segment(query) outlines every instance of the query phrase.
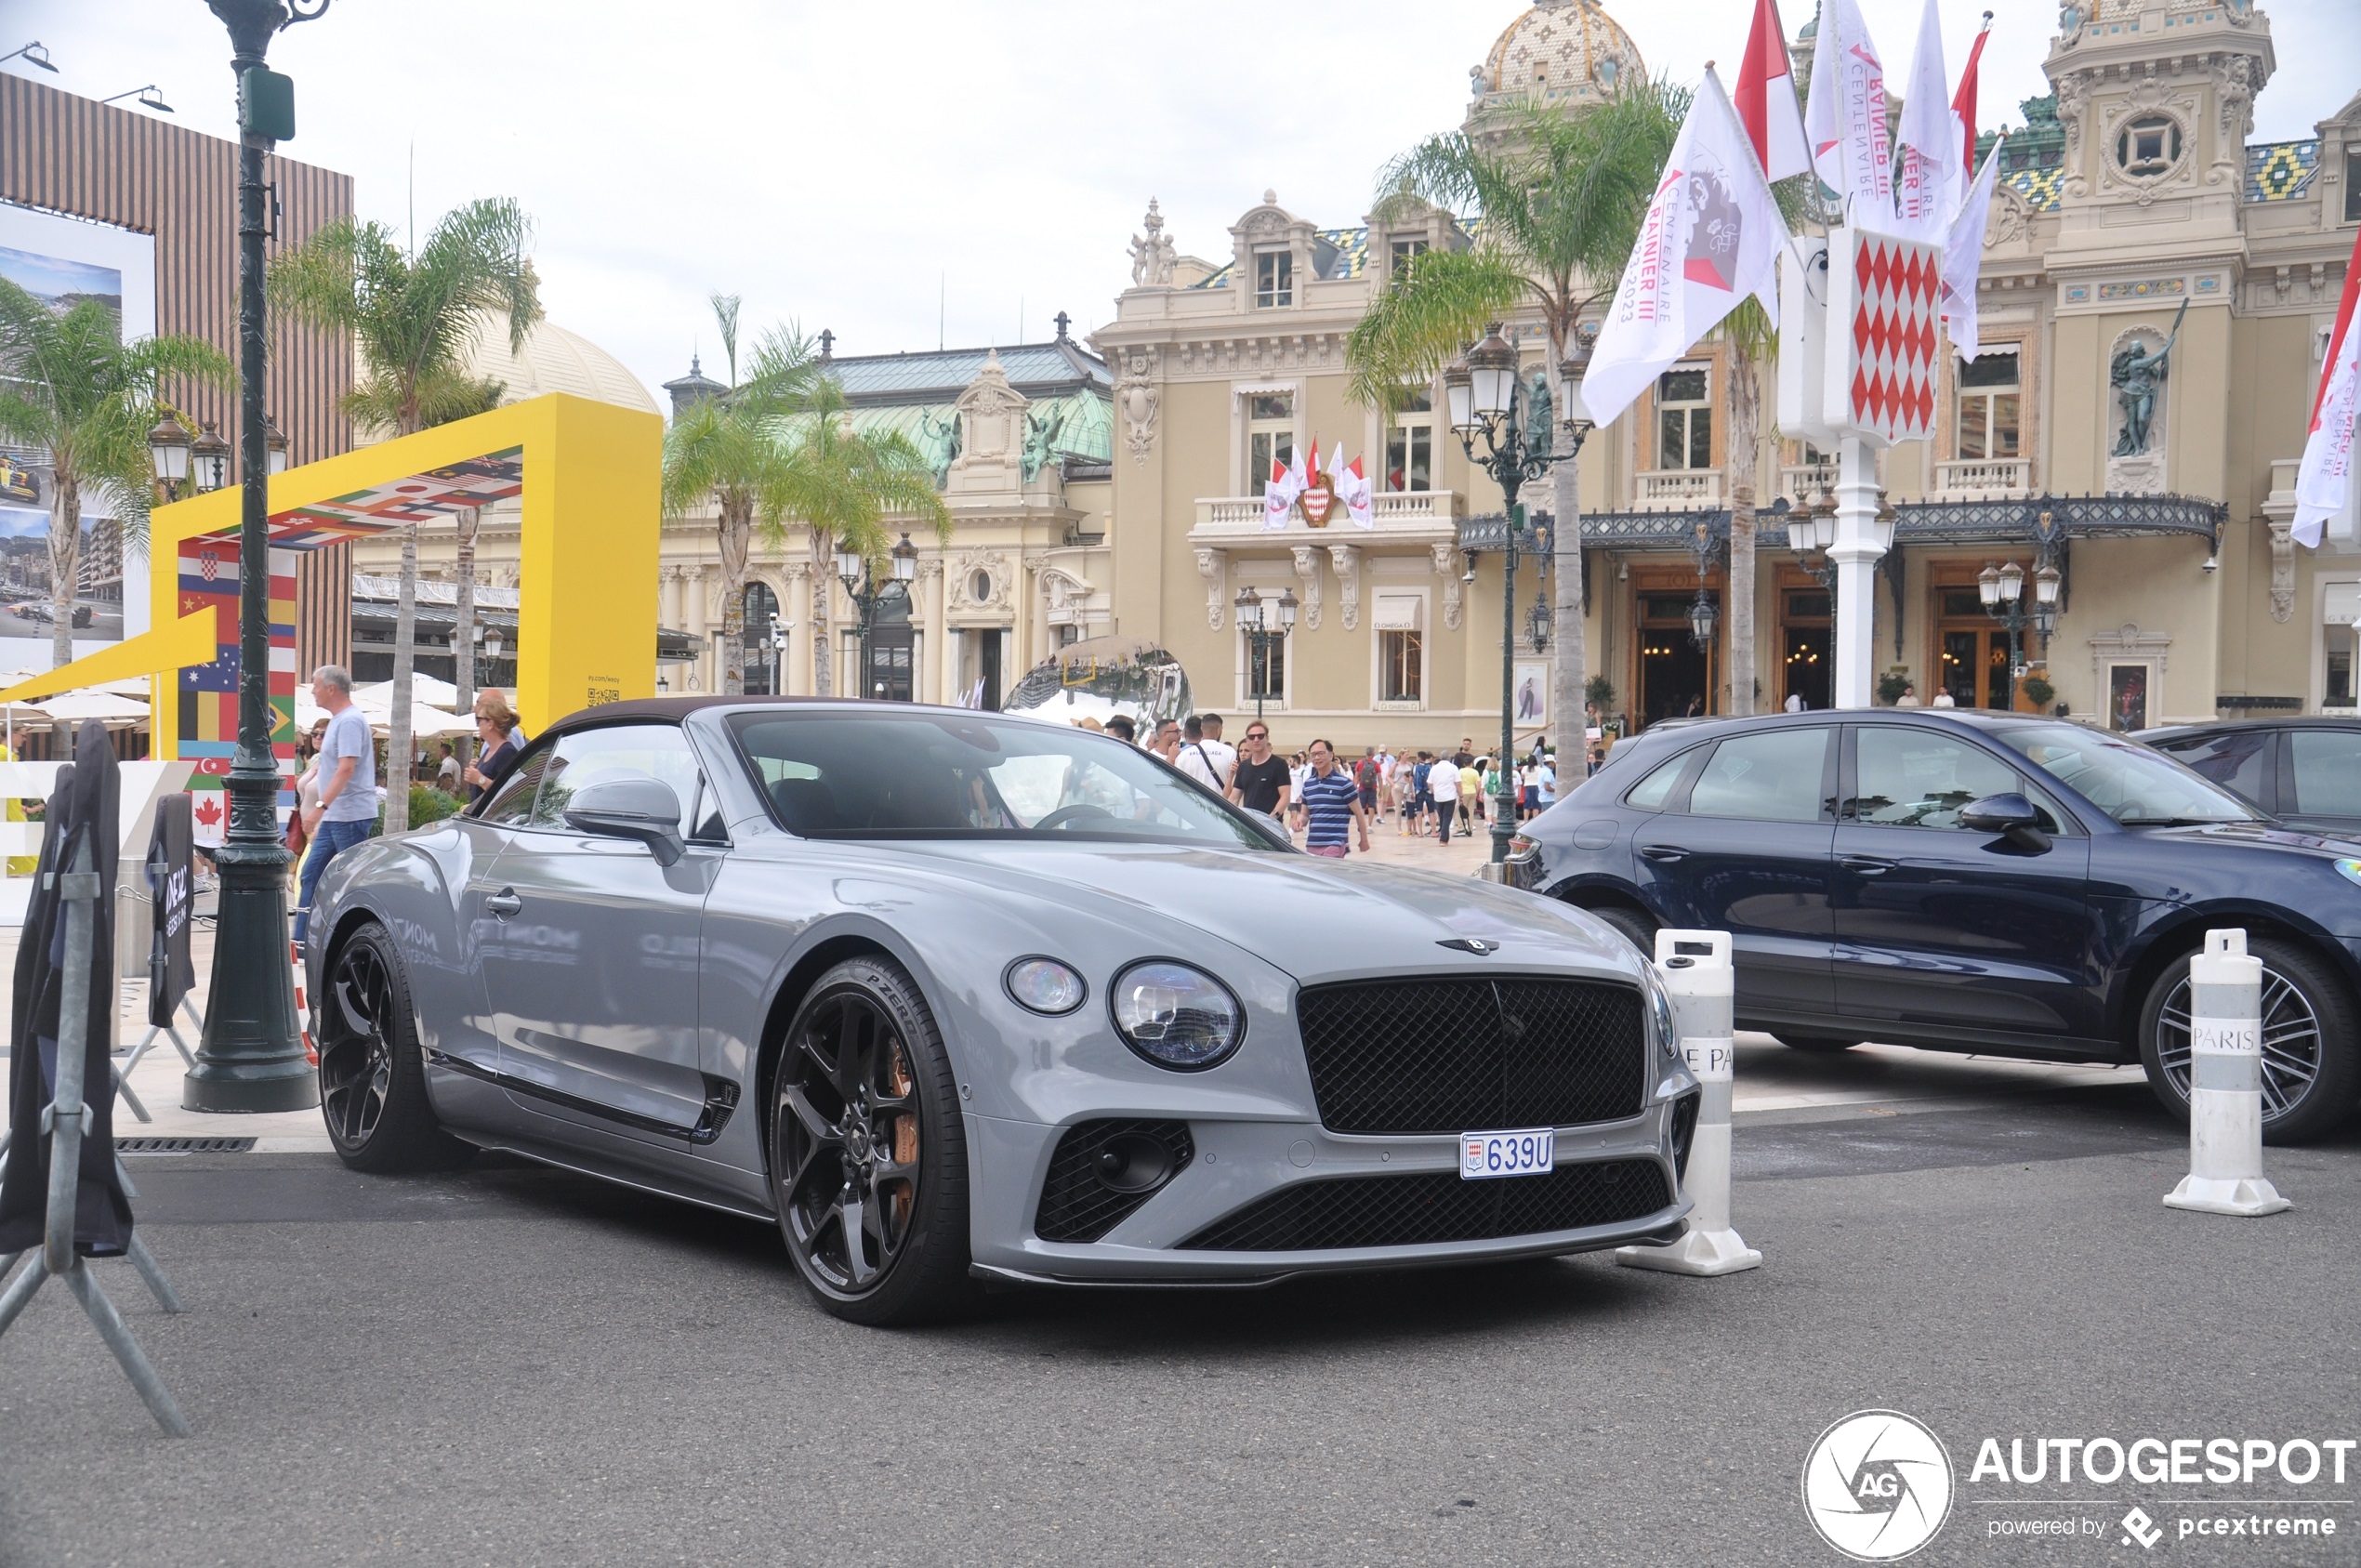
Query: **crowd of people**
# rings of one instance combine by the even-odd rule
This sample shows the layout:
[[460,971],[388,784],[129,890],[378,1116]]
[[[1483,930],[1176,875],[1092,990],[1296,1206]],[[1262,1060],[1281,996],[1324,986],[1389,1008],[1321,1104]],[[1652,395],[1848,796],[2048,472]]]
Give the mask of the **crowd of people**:
[[[1499,810],[1498,754],[1475,751],[1471,737],[1462,737],[1456,750],[1435,751],[1365,746],[1357,759],[1347,759],[1330,741],[1319,738],[1290,757],[1273,750],[1267,723],[1249,721],[1239,747],[1225,743],[1220,715],[1200,714],[1155,722],[1143,737],[1133,718],[1118,715],[1103,724],[1104,732],[1146,750],[1241,808],[1279,821],[1314,854],[1341,857],[1354,845],[1368,853],[1371,833],[1390,822],[1398,837],[1428,838],[1440,845],[1474,837]],[[1556,801],[1558,784],[1555,755],[1538,741],[1531,752],[1512,760],[1516,821],[1528,820]]]

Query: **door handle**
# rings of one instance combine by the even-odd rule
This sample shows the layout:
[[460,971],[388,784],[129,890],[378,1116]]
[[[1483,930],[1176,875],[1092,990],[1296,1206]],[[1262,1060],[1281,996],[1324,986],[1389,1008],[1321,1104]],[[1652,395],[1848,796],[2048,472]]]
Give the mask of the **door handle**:
[[1872,856],[1850,854],[1839,856],[1839,863],[1845,868],[1866,876],[1880,875],[1897,867],[1898,862]]
[[499,892],[486,897],[483,903],[483,909],[488,913],[505,919],[521,912],[522,905],[521,898],[511,889],[504,889]]
[[1645,858],[1662,863],[1672,863],[1686,858],[1689,852],[1685,849],[1671,845],[1651,845],[1642,847],[1639,852]]

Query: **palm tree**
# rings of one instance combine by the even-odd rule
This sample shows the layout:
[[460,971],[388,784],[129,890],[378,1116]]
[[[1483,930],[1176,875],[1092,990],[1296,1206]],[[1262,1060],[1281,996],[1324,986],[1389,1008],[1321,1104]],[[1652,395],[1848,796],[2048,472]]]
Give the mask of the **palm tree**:
[[15,283],[0,278],[0,436],[25,446],[46,449],[52,465],[48,531],[53,666],[72,663],[73,621],[81,567],[83,498],[103,504],[127,551],[144,552],[153,472],[147,431],[168,411],[160,388],[171,379],[225,388],[235,380],[228,359],[204,341],[166,335],[123,343],[117,312],[97,299],[85,299],[58,312]]
[[[1614,293],[1688,105],[1691,91],[1664,81],[1634,80],[1605,101],[1569,115],[1537,102],[1517,106],[1479,128],[1434,136],[1394,159],[1381,178],[1378,218],[1431,205],[1483,217],[1481,241],[1471,250],[1425,252],[1377,299],[1347,340],[1350,389],[1357,402],[1391,412],[1415,385],[1427,384],[1494,320],[1537,317],[1549,349],[1545,369],[1555,409],[1566,407],[1558,368],[1575,344],[1577,324]],[[1571,423],[1558,421],[1553,441],[1555,626],[1551,710],[1563,723],[1582,714],[1586,679],[1578,487]]]
[[811,527],[815,686],[824,694],[833,690],[828,636],[833,555],[839,542],[871,560],[883,560],[890,545],[884,521],[889,515],[917,519],[947,538],[950,517],[935,488],[931,467],[913,444],[894,432],[863,435],[852,428],[840,393],[826,376],[811,343],[793,326],[769,331],[755,347],[744,382],[738,379],[738,296],[716,295],[711,298],[727,359],[731,390],[684,409],[666,435],[663,505],[670,516],[709,502],[715,506],[723,585],[722,691],[734,696],[744,690],[743,600],[750,552],[758,534],[767,547],[780,547],[790,520]]
[[1757,644],[1755,634],[1757,481],[1766,433],[1761,429],[1760,377],[1763,367],[1775,360],[1778,335],[1758,300],[1748,296],[1726,317],[1719,329],[1729,349],[1728,393],[1729,415],[1725,455],[1729,472],[1731,505],[1726,629],[1731,715],[1745,716],[1755,712]]
[[[342,405],[355,423],[401,436],[483,412],[495,405],[506,389],[499,382],[470,376],[466,357],[472,334],[498,314],[507,316],[511,353],[519,351],[542,315],[534,270],[527,253],[532,225],[513,198],[483,198],[446,213],[421,246],[406,252],[383,225],[343,218],[323,228],[272,267],[268,283],[273,303],[310,326],[350,334],[360,347],[365,371]],[[417,528],[404,527],[388,756],[400,771],[399,785],[388,790],[387,832],[407,827]],[[463,646],[472,638],[472,594],[462,585],[467,613],[454,633]],[[460,523],[463,553],[470,555],[476,518]]]

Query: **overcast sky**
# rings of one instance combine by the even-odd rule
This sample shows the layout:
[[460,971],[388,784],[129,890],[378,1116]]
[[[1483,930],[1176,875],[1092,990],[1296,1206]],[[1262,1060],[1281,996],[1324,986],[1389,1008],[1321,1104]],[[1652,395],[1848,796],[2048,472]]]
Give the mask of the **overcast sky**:
[[[1046,338],[1060,309],[1083,331],[1108,319],[1128,277],[1127,244],[1153,194],[1180,251],[1226,260],[1229,224],[1271,187],[1288,208],[1326,227],[1358,223],[1386,157],[1463,116],[1472,67],[1520,8],[1490,0],[1195,0],[1187,6],[1043,0],[809,4],[798,0],[684,0],[655,6],[592,0],[336,0],[325,18],[283,33],[270,59],[296,80],[299,135],[284,152],[355,176],[361,214],[400,227],[480,195],[515,195],[538,223],[537,261],[550,318],[613,351],[652,389],[684,371],[693,346],[716,355],[705,297],[715,289],[745,296],[746,322],[833,328],[846,354],[930,348],[940,328],[954,346]],[[59,73],[0,66],[93,98],[155,84],[181,125],[229,135],[234,119],[226,33],[200,0],[0,0],[0,52],[41,39]],[[2268,6],[2280,70],[2257,102],[2257,138],[2302,138],[2360,86],[2361,0],[2279,0]],[[1985,125],[2048,87],[2039,69],[2059,13],[2049,0],[1944,0],[1946,55],[1955,80],[1985,2],[1998,15],[1983,70]],[[1652,70],[1694,82],[1708,59],[1732,66],[1741,53],[1753,0],[1608,0]],[[1862,0],[1894,77],[1905,83],[1919,10],[1917,0]],[[1812,15],[1811,0],[1786,0],[1790,30]]]

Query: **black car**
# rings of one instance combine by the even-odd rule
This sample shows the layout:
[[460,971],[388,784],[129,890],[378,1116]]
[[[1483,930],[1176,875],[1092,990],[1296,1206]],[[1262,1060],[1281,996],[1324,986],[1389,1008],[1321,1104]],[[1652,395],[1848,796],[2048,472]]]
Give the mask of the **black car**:
[[1522,830],[1511,861],[1512,881],[1589,909],[1646,947],[1660,926],[1728,929],[1734,940],[1738,1021],[1803,1050],[1842,1050],[1866,1040],[2048,1060],[2142,1063],[2158,1098],[2184,1110],[2189,1074],[2187,959],[2209,927],[2243,927],[2264,967],[2264,1127],[2275,1142],[2314,1137],[2344,1120],[2360,1097],[2361,844],[2287,829],[2197,773],[2128,738],[2061,720],[2005,713],[1880,709],[1778,715],[1649,731],[1616,748],[1607,766]]
[[2361,721],[2328,717],[2290,717],[2146,730],[2135,737],[2167,753],[2277,819],[2284,825],[2351,837],[2361,837]]

